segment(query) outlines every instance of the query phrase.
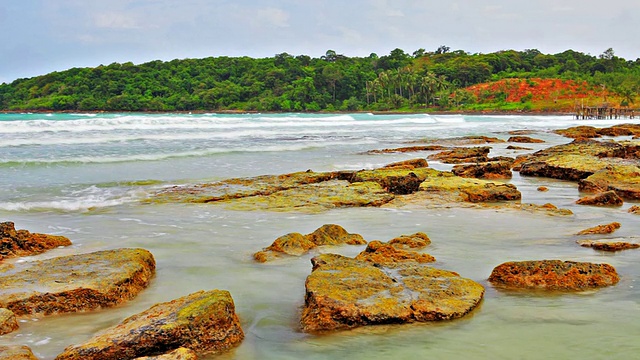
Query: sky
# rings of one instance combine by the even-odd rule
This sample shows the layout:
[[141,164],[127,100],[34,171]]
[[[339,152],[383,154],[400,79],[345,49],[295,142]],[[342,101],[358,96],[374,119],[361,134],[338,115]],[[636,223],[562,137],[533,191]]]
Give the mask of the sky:
[[570,49],[596,56],[612,47],[616,55],[632,61],[640,57],[640,0],[311,0],[4,0],[0,0],[0,83],[64,70],[74,67],[94,67],[103,64],[131,62],[138,64],[150,61],[225,56],[271,57],[284,52],[294,55],[323,56],[329,49],[348,56],[388,55],[392,49],[399,48],[410,54],[421,48],[432,52],[442,45],[472,53],[487,53],[503,50],[537,49],[544,53],[553,54]]

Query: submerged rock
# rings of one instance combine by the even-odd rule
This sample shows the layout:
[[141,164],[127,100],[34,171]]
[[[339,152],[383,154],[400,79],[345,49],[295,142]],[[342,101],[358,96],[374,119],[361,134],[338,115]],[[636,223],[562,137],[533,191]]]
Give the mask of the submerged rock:
[[614,285],[619,281],[619,277],[614,267],[607,264],[596,264],[592,263],[554,260],[543,260],[539,261],[525,261],[504,263],[494,268],[488,280],[496,286],[508,288],[520,288],[554,290],[583,290]]
[[623,206],[623,200],[618,196],[616,192],[612,190],[601,193],[595,195],[583,197],[576,201],[576,204],[582,205],[605,206]]
[[126,360],[144,356],[154,356],[172,351],[181,347],[189,348],[197,353],[219,353],[238,345],[244,337],[235,309],[233,300],[228,291],[220,290],[200,291],[172,301],[155,305],[142,313],[131,316],[118,325],[107,329],[96,335],[83,344],[67,347],[62,354],[57,356],[55,360]]
[[307,332],[352,328],[365,325],[406,323],[455,319],[464,316],[478,305],[484,294],[484,288],[479,284],[471,280],[462,278],[456,273],[437,269],[414,262],[399,263],[392,269],[358,260],[333,254],[323,254],[312,259],[313,271],[307,278],[305,285],[306,289],[305,304],[301,318],[302,329]]
[[2,222],[0,225],[0,259],[13,257],[34,255],[42,253],[48,250],[63,246],[67,246],[71,245],[71,241],[67,237],[35,233],[31,233],[26,230],[15,230],[14,222]]
[[355,259],[389,267],[394,267],[399,263],[408,261],[412,262],[423,263],[433,262],[436,260],[432,255],[420,253],[413,251],[409,251],[401,249],[391,244],[378,241],[371,241],[365,250],[358,254]]
[[13,346],[0,346],[0,360],[39,360],[35,356],[30,348],[26,346],[20,346],[17,345]]
[[440,152],[429,156],[428,159],[435,160],[448,164],[472,163],[483,162],[489,162],[488,154],[490,153],[491,148],[487,146],[483,147],[460,147],[445,151]]
[[584,247],[590,247],[596,250],[607,251],[618,251],[630,249],[640,248],[640,237],[627,237],[625,238],[597,239],[597,240],[592,239],[590,240],[578,240],[577,243]]
[[612,223],[604,225],[600,225],[580,231],[575,235],[582,235],[603,234],[610,234],[614,232],[622,226],[619,222],[612,222]]
[[45,260],[20,263],[11,268],[0,272],[0,305],[12,311],[17,315],[38,314],[48,315],[54,313],[84,311],[113,306],[129,300],[136,296],[142,289],[146,288],[155,271],[155,261],[151,253],[142,249],[119,249],[61,257]]
[[19,327],[15,314],[9,310],[4,308],[0,308],[0,335],[4,335],[12,332],[18,329]]
[[470,135],[466,136],[450,138],[430,140],[429,142],[439,144],[456,145],[454,146],[467,145],[472,145],[494,143],[504,143],[505,141],[501,139],[494,137],[490,137],[479,135]]
[[284,235],[275,240],[270,246],[254,254],[254,259],[259,262],[266,262],[278,258],[281,254],[285,254],[295,256],[300,256],[306,253],[311,249],[324,245],[338,245],[342,244],[357,245],[362,245],[368,243],[358,234],[350,234],[345,229],[338,225],[330,224],[326,224],[307,235],[303,235],[299,233],[292,233]]

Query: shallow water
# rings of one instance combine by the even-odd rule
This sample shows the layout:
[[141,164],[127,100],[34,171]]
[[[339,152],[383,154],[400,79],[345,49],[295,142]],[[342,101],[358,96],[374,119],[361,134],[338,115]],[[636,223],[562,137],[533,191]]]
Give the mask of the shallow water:
[[[316,171],[369,168],[400,160],[427,156],[423,153],[364,155],[365,150],[407,146],[406,141],[467,135],[488,135],[508,139],[507,130],[531,129],[539,132],[530,135],[550,142],[545,144],[522,145],[536,149],[569,141],[546,130],[584,124],[603,126],[632,121],[577,121],[567,117],[501,116],[376,116],[364,114],[331,116],[290,115],[33,115],[0,115],[0,221],[14,221],[17,228],[68,236],[75,245],[25,260],[122,247],[143,247],[153,252],[157,262],[157,274],[150,286],[132,301],[116,308],[89,313],[22,319],[20,331],[0,337],[0,344],[27,344],[42,359],[52,359],[68,345],[82,342],[100,330],[159,303],[200,290],[223,289],[231,291],[246,337],[240,346],[217,359],[371,359],[551,359],[633,359],[640,350],[640,303],[638,251],[632,250],[613,254],[580,247],[575,243],[576,231],[617,220],[623,225],[614,236],[636,236],[640,228],[637,216],[626,213],[629,203],[619,209],[582,207],[572,204],[579,195],[576,184],[562,181],[514,176],[512,182],[523,192],[523,202],[547,203],[574,210],[575,216],[563,217],[495,209],[338,209],[320,214],[240,212],[202,204],[148,204],[140,201],[152,192],[173,184],[186,184],[211,179],[302,171],[310,168]],[[423,230],[433,241],[426,251],[438,259],[434,266],[455,271],[484,285],[487,293],[480,307],[460,320],[437,323],[368,327],[322,335],[300,333],[298,323],[304,299],[304,282],[311,269],[310,258],[318,252],[298,258],[280,260],[270,264],[256,264],[250,256],[287,232],[309,233],[325,223],[336,223],[371,240],[385,240]],[[620,272],[621,282],[613,287],[574,294],[547,294],[496,290],[486,280],[493,268],[506,260],[556,259],[610,263]],[[355,256],[363,246],[328,247],[318,250]],[[507,144],[496,144],[491,154],[512,156],[526,152],[505,150]],[[550,188],[549,193],[536,191],[541,184]],[[434,168],[447,169],[447,165],[432,163]]]

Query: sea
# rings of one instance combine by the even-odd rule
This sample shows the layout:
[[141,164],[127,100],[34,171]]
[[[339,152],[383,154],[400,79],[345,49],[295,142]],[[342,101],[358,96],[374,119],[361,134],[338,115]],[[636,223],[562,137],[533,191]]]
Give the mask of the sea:
[[[172,186],[185,186],[233,178],[296,172],[372,169],[396,161],[427,157],[428,152],[371,154],[367,151],[425,144],[434,139],[479,135],[508,139],[512,130],[527,130],[546,143],[518,144],[530,150],[509,150],[506,143],[492,144],[491,156],[517,156],[571,141],[551,131],[578,125],[605,127],[622,123],[640,123],[639,119],[577,120],[571,116],[506,115],[350,114],[257,114],[28,113],[0,115],[0,221],[13,221],[18,229],[67,236],[74,245],[31,257],[6,261],[16,263],[122,247],[146,248],[154,254],[158,270],[149,287],[131,301],[116,307],[93,312],[20,318],[20,330],[0,337],[0,345],[28,345],[39,359],[52,359],[70,345],[82,343],[96,333],[154,305],[202,290],[222,289],[230,291],[246,337],[240,346],[218,356],[208,355],[202,359],[549,359],[637,359],[640,353],[640,250],[606,253],[577,245],[577,231],[618,220],[623,225],[612,237],[638,236],[640,217],[627,212],[633,201],[617,209],[575,205],[580,195],[576,183],[544,178],[514,176],[510,181],[522,192],[522,203],[551,204],[574,211],[572,217],[494,208],[429,207],[396,208],[339,208],[322,213],[236,211],[212,204],[148,202],[157,193]],[[456,272],[483,285],[487,289],[482,304],[467,316],[453,321],[363,327],[324,334],[307,334],[300,331],[299,320],[304,301],[304,281],[311,271],[310,259],[316,254],[331,252],[354,257],[364,246],[325,247],[298,258],[284,258],[268,264],[255,263],[251,255],[272,243],[277,237],[291,232],[308,233],[325,224],[338,224],[368,240],[388,240],[406,233],[425,232],[433,242],[425,251],[438,259],[432,266]],[[622,278],[617,285],[602,289],[571,293],[554,293],[500,290],[486,281],[493,268],[506,261],[553,259],[613,264]],[[429,160],[430,167],[448,171],[452,166]],[[546,193],[537,190],[541,185],[550,188]]]

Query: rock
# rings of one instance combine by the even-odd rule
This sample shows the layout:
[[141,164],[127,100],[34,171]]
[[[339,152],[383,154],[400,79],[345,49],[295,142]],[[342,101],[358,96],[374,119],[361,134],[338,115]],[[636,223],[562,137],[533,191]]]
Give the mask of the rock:
[[603,234],[610,234],[614,232],[622,226],[619,222],[612,222],[612,223],[604,225],[598,225],[598,226],[586,229],[579,232],[575,235],[580,235]]
[[629,237],[625,238],[600,239],[596,240],[578,240],[577,243],[584,247],[590,247],[596,250],[607,251],[618,251],[630,249],[640,248],[640,238],[636,237]]
[[514,185],[508,184],[497,184],[484,180],[463,178],[452,175],[448,177],[444,172],[441,176],[427,178],[420,186],[421,191],[445,193],[449,196],[457,197],[463,201],[476,202],[491,202],[508,200],[521,200],[521,194]]
[[579,190],[586,192],[604,192],[612,190],[619,196],[623,198],[635,200],[640,199],[640,167],[633,165],[612,165],[604,168],[598,171],[586,178],[579,181]]
[[542,260],[540,261],[525,261],[504,263],[494,268],[489,278],[490,282],[496,286],[508,288],[520,288],[554,290],[582,290],[613,285],[619,281],[619,277],[614,267],[607,264],[596,264],[592,263],[554,260]]
[[351,234],[339,225],[327,224],[317,229],[312,233],[305,235],[298,233],[291,233],[280,237],[273,242],[272,245],[254,254],[254,259],[259,262],[266,262],[278,258],[281,254],[285,254],[293,256],[300,256],[306,253],[311,249],[325,245],[339,245],[343,244],[356,245],[362,245],[368,243],[358,234]]
[[601,136],[596,128],[591,126],[576,126],[578,127],[573,127],[565,129],[554,130],[553,132],[560,135],[570,138],[576,139],[587,138],[596,138]]
[[634,205],[635,206],[631,206],[628,210],[629,213],[636,214],[640,214],[640,206]]
[[190,349],[182,347],[177,349],[166,354],[155,356],[149,356],[139,357],[134,360],[197,360],[198,358],[196,353]]
[[367,154],[396,153],[418,152],[423,151],[439,151],[448,149],[448,147],[440,145],[428,145],[424,146],[418,146],[404,147],[391,149],[373,150],[367,151]]
[[14,222],[2,222],[0,225],[0,259],[14,257],[35,255],[60,246],[67,246],[71,245],[71,241],[65,237],[35,233],[31,233],[26,230],[15,230]]
[[623,200],[619,197],[615,191],[607,191],[596,195],[588,196],[584,197],[576,201],[576,204],[583,205],[606,206],[623,206]]
[[431,140],[430,142],[438,144],[442,144],[459,146],[468,145],[474,145],[492,143],[504,143],[505,141],[501,139],[494,137],[492,137],[471,135],[469,136],[457,137],[451,138]]
[[15,314],[9,310],[4,308],[0,308],[0,335],[4,335],[12,332],[18,329],[19,327]]
[[357,326],[381,324],[393,324],[454,319],[464,316],[476,307],[484,295],[484,288],[479,284],[471,280],[462,278],[456,273],[437,269],[414,262],[401,263],[391,270],[379,265],[333,254],[322,254],[312,259],[313,271],[307,278],[305,285],[306,290],[305,303],[301,318],[302,329],[307,332],[352,328]]
[[11,345],[13,346],[0,346],[0,360],[38,360],[32,352],[29,347],[25,346]]
[[493,179],[509,179],[512,177],[511,166],[511,162],[499,161],[494,162],[487,162],[474,164],[456,165],[453,167],[452,172],[457,176],[468,178]]
[[511,136],[507,141],[507,142],[524,143],[545,143],[545,141],[540,139],[533,138],[526,136]]
[[640,124],[618,124],[620,125],[615,125],[608,128],[597,129],[598,134],[606,136],[610,136],[614,137],[621,136],[636,136],[640,135]]
[[541,186],[537,188],[537,191],[542,192],[546,192],[550,190],[548,188],[544,186]]
[[418,158],[420,159],[414,159],[397,162],[389,164],[383,167],[383,169],[398,169],[396,168],[405,169],[411,169],[428,167],[428,163],[426,159]]
[[472,163],[479,162],[486,162],[489,160],[488,155],[490,152],[491,147],[485,146],[487,147],[460,147],[430,155],[427,159],[436,160],[448,164]]
[[155,271],[155,262],[151,253],[142,249],[118,249],[97,252],[15,264],[14,268],[0,272],[0,307],[5,307],[19,316],[31,314],[39,314],[48,315],[56,313],[84,311],[113,306],[129,300],[136,296],[142,289],[146,288]]
[[510,145],[505,148],[508,150],[534,150],[531,148],[523,147]]
[[520,164],[519,170],[521,175],[526,176],[531,176],[546,177],[571,181],[577,181],[589,177],[599,170],[607,166],[607,162],[596,157],[570,154],[565,155],[561,155],[545,158],[538,161],[534,158],[529,158]]
[[142,313],[131,316],[118,325],[104,330],[83,344],[67,347],[62,354],[57,356],[55,360],[125,360],[145,356],[155,356],[169,352],[182,347],[188,348],[197,353],[220,353],[238,345],[244,337],[235,309],[233,299],[228,291],[220,290],[200,291],[172,301],[155,305]]
[[425,233],[419,232],[411,235],[402,235],[393,239],[389,241],[389,245],[390,244],[397,248],[423,248],[429,245],[431,241]]
[[538,212],[543,212],[548,215],[553,216],[566,216],[573,215],[572,210],[559,208],[554,205],[550,203],[546,203],[542,205],[524,203],[522,204],[515,204],[519,209],[533,213]]
[[390,244],[377,241],[371,241],[365,250],[356,256],[355,260],[367,261],[379,265],[383,265],[389,267],[393,267],[398,263],[407,261],[411,261],[419,263],[435,262],[435,258],[428,254],[424,254],[413,251],[408,251],[400,249]]
[[421,181],[440,172],[433,169],[423,167],[421,168],[408,169],[398,168],[385,168],[373,170],[364,170],[356,172],[348,180],[353,183],[364,182],[376,182],[387,192],[397,195],[405,195],[418,191]]
[[511,135],[530,135],[535,133],[538,131],[532,130],[515,130],[511,131],[506,132]]

